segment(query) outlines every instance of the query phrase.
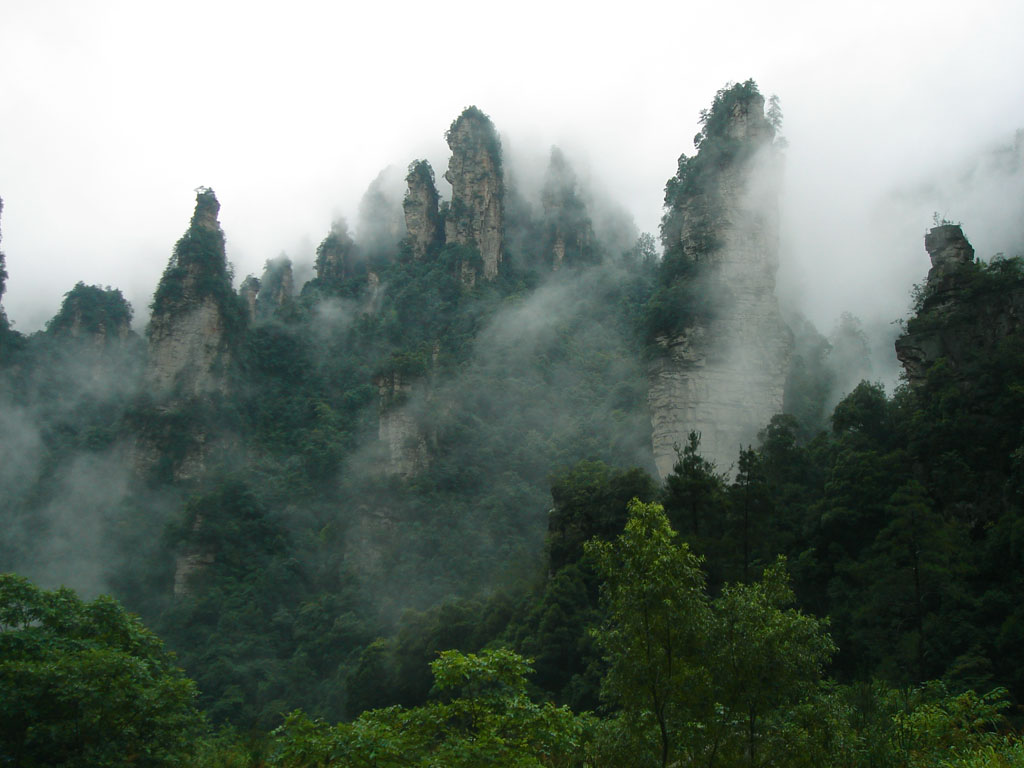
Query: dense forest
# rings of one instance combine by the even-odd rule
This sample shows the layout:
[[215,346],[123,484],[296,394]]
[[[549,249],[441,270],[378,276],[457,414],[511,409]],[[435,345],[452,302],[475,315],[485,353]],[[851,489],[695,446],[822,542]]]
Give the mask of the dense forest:
[[[924,240],[933,267],[916,287],[894,351],[906,372],[896,390],[850,376],[871,369],[859,320],[846,314],[828,339],[776,298],[778,178],[782,167],[781,109],[750,81],[721,89],[701,117],[701,131],[667,183],[660,244],[578,179],[564,153],[554,148],[540,193],[531,199],[505,167],[499,135],[483,111],[470,106],[449,127],[451,199],[442,200],[429,162],[410,163],[404,200],[370,187],[355,232],[338,219],[316,251],[315,278],[297,286],[288,256],[268,259],[263,275],[234,280],[213,190],[199,188],[194,213],[155,291],[144,335],[132,331],[133,309],[116,288],[75,284],[44,331],[22,336],[0,315],[0,765],[422,766],[1024,766],[1020,735],[1024,672],[1024,263],[1018,255],[977,258],[960,225],[938,219]],[[7,278],[0,252],[0,299]]]

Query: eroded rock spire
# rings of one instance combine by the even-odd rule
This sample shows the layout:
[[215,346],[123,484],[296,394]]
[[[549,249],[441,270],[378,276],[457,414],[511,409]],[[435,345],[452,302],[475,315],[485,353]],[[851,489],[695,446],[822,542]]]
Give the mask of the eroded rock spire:
[[406,180],[408,189],[403,202],[404,215],[413,259],[424,260],[443,243],[444,235],[439,210],[439,197],[435,184],[434,172],[426,160],[417,160],[410,164]]
[[[491,121],[481,110],[471,105],[452,124],[445,137],[453,153],[444,177],[452,186],[451,204],[445,223],[446,243],[470,246],[478,251],[481,260],[479,272],[484,279],[492,279],[497,276],[503,255],[504,191],[500,141]],[[471,283],[476,272],[475,265],[463,263],[463,278]]]
[[792,349],[792,335],[782,320],[775,294],[775,277],[778,265],[778,197],[780,162],[774,142],[774,128],[764,115],[764,100],[751,80],[718,92],[712,108],[702,115],[703,129],[695,140],[699,153],[693,158],[681,157],[677,174],[666,185],[666,210],[661,227],[665,256],[656,300],[667,310],[649,331],[659,352],[649,368],[649,395],[655,459],[661,477],[669,475],[677,458],[677,447],[686,445],[689,432],[700,432],[702,454],[727,473],[742,447],[755,442],[758,431],[783,407],[784,386]]
[[172,256],[158,286],[152,305],[152,314],[147,331],[149,346],[146,378],[153,394],[187,398],[218,392],[226,395],[229,389],[229,375],[244,326],[244,314],[233,289],[225,253],[224,236],[217,218],[220,206],[212,189],[200,188],[197,193],[195,210],[187,231],[175,246]]

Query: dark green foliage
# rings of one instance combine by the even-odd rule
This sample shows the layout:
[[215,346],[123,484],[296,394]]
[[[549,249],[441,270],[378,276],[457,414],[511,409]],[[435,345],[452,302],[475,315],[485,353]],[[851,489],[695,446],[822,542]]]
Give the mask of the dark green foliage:
[[95,286],[87,286],[79,281],[72,290],[65,294],[60,310],[47,324],[47,332],[53,334],[95,335],[107,338],[116,338],[119,330],[127,331],[132,318],[132,308],[124,298],[120,290]]
[[71,590],[42,591],[21,577],[0,574],[0,762],[30,768],[37,766],[179,766],[190,765],[196,738],[204,732],[202,717],[195,706],[196,686],[186,678],[160,640],[109,596],[83,604]]
[[690,432],[686,446],[676,448],[677,458],[672,474],[666,479],[664,506],[672,524],[693,542],[699,553],[703,550],[697,542],[720,534],[725,510],[725,478],[714,465],[700,455],[700,433]]
[[[713,270],[714,254],[720,247],[719,237],[725,222],[722,182],[723,175],[732,171],[745,174],[750,160],[758,150],[771,142],[775,130],[759,113],[764,102],[754,82],[749,80],[741,84],[728,86],[717,93],[711,108],[701,113],[702,129],[694,140],[698,151],[694,157],[680,156],[676,174],[666,183],[661,233],[664,256],[656,288],[649,302],[643,325],[645,338],[650,342],[662,335],[681,333],[696,325],[707,326],[714,318],[714,312],[729,306],[728,288],[721,284]],[[728,129],[735,112],[748,110],[754,113],[744,119],[745,131],[742,135]]]
[[225,253],[224,235],[217,220],[220,205],[213,191],[207,188],[197,190],[196,207],[189,228],[176,245],[155,293],[151,306],[153,317],[173,317],[210,297],[215,301],[232,343],[238,343],[245,327],[246,315],[239,298],[232,288],[232,277]]
[[296,711],[289,715],[284,725],[275,732],[275,754],[271,765],[296,768],[309,765],[390,768],[413,765],[471,768],[484,765],[521,766],[525,768],[572,765],[583,757],[583,738],[589,723],[566,708],[532,702],[527,695],[528,662],[511,651],[503,650],[486,651],[478,655],[447,651],[429,664],[436,688],[445,699],[407,710],[397,707],[365,712],[353,723],[330,726]]
[[482,148],[487,152],[499,179],[502,174],[502,157],[500,140],[492,122],[489,117],[476,106],[472,105],[466,108],[452,123],[445,135],[445,140],[451,145],[452,136],[461,130],[464,126],[468,126],[467,134],[471,143]]
[[809,321],[801,316],[790,317],[788,324],[794,335],[794,349],[784,390],[784,412],[795,417],[802,437],[809,439],[827,427],[827,405],[835,384],[835,372],[829,364],[831,346],[827,339],[818,332]]
[[941,282],[930,288],[926,285],[915,286],[911,317],[907,320],[906,328],[909,333],[918,333],[962,323],[976,322],[990,315],[993,309],[1005,307],[1024,287],[1024,259],[1018,256],[1008,258],[999,256],[989,262],[975,261],[960,265],[956,271],[954,287],[956,301],[950,303],[949,284]]
[[596,537],[609,540],[620,533],[626,520],[625,506],[633,497],[649,502],[657,496],[657,489],[651,477],[640,469],[616,470],[601,462],[585,461],[554,477],[551,486],[551,495],[554,506],[549,514],[547,544],[549,569],[552,574],[582,557],[583,542]]
[[344,219],[339,219],[333,223],[329,233],[317,248],[315,266],[317,277],[307,286],[306,290],[316,290],[326,295],[344,296],[350,298],[357,295],[365,282],[367,264],[357,257],[356,245],[348,231],[348,226]]
[[[750,82],[722,91],[703,118],[697,157],[682,159],[666,190],[665,261],[659,264],[649,235],[621,258],[602,242],[587,250],[589,196],[563,167],[549,182],[556,205],[548,219],[534,214],[536,202],[508,194],[504,260],[494,281],[463,282],[462,267],[481,267],[475,248],[437,243],[423,260],[357,243],[337,224],[318,249],[318,276],[295,300],[258,316],[239,341],[233,393],[166,405],[136,391],[142,352],[129,339],[95,392],[95,370],[55,332],[74,326],[72,296],[98,317],[117,318],[119,294],[76,285],[48,333],[26,339],[6,377],[5,423],[30,433],[31,472],[7,453],[2,478],[0,561],[31,568],[61,514],[80,519],[79,489],[117,485],[104,459],[151,441],[161,447],[151,484],[100,499],[82,522],[96,524],[112,560],[96,573],[156,623],[200,685],[203,705],[216,722],[267,730],[298,705],[315,717],[356,720],[333,730],[296,716],[280,734],[276,761],[302,764],[310,743],[349,749],[360,734],[379,747],[407,725],[428,736],[415,749],[434,751],[463,721],[430,731],[425,714],[385,709],[398,703],[437,715],[448,702],[427,666],[447,649],[480,655],[471,663],[446,656],[448,670],[506,674],[520,662],[487,667],[483,650],[507,645],[535,660],[530,694],[579,709],[599,709],[601,683],[613,680],[591,743],[593,764],[645,764],[701,744],[706,765],[910,765],[895,719],[924,712],[948,732],[951,709],[985,710],[963,690],[1006,684],[1017,698],[1024,692],[1024,575],[1024,398],[1024,349],[1014,333],[932,366],[916,389],[887,394],[878,385],[837,380],[836,360],[862,363],[863,341],[851,317],[831,344],[810,328],[799,329],[785,407],[725,476],[700,456],[699,435],[690,435],[663,489],[652,480],[644,343],[712,323],[729,295],[705,267],[715,248],[718,174],[754,148],[724,131],[730,112],[759,98]],[[583,541],[614,542],[623,533],[630,499],[663,502],[669,520],[703,564],[704,591],[663,628],[701,631],[699,660],[691,653],[660,719],[623,690],[625,661],[594,638],[616,625],[599,603],[600,569]],[[212,193],[202,192],[153,305],[172,314],[207,296],[236,309]],[[816,686],[822,660],[832,652],[817,623],[790,607],[793,595],[800,609],[830,620],[839,647],[831,671],[846,683],[879,678],[901,686],[940,676],[953,692],[898,705],[896,692]],[[967,302],[994,307],[1019,289],[1018,265],[965,266]],[[410,473],[388,474],[391,446],[379,439],[380,414],[404,417],[423,446],[423,464]],[[940,332],[951,316],[941,296],[924,297],[912,327]],[[483,114],[472,108],[473,134],[500,163],[498,137]],[[581,248],[551,275],[550,240],[565,233]],[[995,325],[999,312],[963,305],[955,322]],[[655,596],[676,600],[670,569],[649,574]],[[176,482],[182,463],[209,448],[201,476]],[[171,598],[175,560],[196,567]],[[516,691],[514,713],[529,710],[517,676],[501,691]],[[409,175],[433,189],[433,171],[420,161]],[[828,418],[825,405],[838,389],[851,389]],[[619,607],[661,609],[664,603],[625,600]],[[635,680],[653,668],[633,653]],[[240,755],[228,737],[211,754]],[[683,213],[693,227],[686,243],[680,241]],[[688,739],[657,733],[674,723]],[[776,559],[785,554],[793,593]],[[67,482],[75,468],[88,482]]]

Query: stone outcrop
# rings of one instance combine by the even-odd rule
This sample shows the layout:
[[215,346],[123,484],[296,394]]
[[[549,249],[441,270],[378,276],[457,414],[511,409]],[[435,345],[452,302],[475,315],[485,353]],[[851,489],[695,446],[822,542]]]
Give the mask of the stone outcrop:
[[268,317],[291,302],[294,296],[294,279],[291,260],[287,255],[283,254],[276,258],[267,260],[265,266],[256,300],[256,313],[258,317]]
[[411,163],[406,180],[408,189],[403,202],[405,222],[413,259],[423,260],[433,253],[443,244],[444,234],[439,209],[439,196],[436,188],[433,170],[427,161],[419,160]]
[[[189,596],[192,592],[192,581],[217,561],[215,554],[209,547],[197,543],[193,540],[176,554],[173,584],[173,595],[177,598]],[[192,538],[195,539],[197,533],[202,529],[203,519],[201,515],[197,515],[193,521],[191,527]]]
[[332,223],[330,232],[317,248],[314,266],[317,276],[314,282],[320,289],[330,292],[339,287],[342,282],[354,275],[355,243],[349,232],[347,223],[342,217]]
[[230,281],[224,246],[224,237],[217,218],[220,206],[212,190],[200,189],[189,229],[176,245],[170,262],[159,284],[153,303],[153,312],[147,331],[149,350],[145,376],[150,392],[160,397],[191,398],[215,393],[228,394],[229,377],[244,320]]
[[206,473],[209,458],[215,454],[215,446],[233,442],[217,428],[219,401],[232,391],[232,377],[246,325],[245,308],[232,287],[218,215],[219,204],[212,190],[200,188],[189,229],[177,244],[154,297],[153,311],[147,331],[148,353],[143,382],[152,405],[137,415],[137,433],[132,455],[137,475],[153,479],[157,473],[164,482],[194,482]]
[[577,178],[561,151],[556,146],[552,151],[541,194],[543,213],[542,236],[544,249],[554,270],[558,269],[564,264],[574,264],[591,263],[597,260],[596,245],[592,222],[578,188]]
[[97,349],[104,349],[113,343],[126,341],[131,334],[130,324],[132,316],[132,309],[119,290],[86,285],[80,282],[65,296],[58,314],[47,323],[47,332],[55,337],[83,342]]
[[663,478],[669,474],[690,431],[701,433],[701,452],[722,471],[729,472],[742,446],[755,442],[758,431],[783,407],[784,388],[793,346],[792,335],[782,320],[775,292],[775,277],[778,265],[778,198],[779,162],[773,142],[774,130],[763,113],[764,101],[751,82],[720,92],[698,138],[700,151],[693,159],[681,158],[679,174],[668,183],[662,233],[666,259],[662,269],[678,275],[668,296],[686,297],[676,311],[683,321],[652,339],[659,352],[649,365],[649,402],[656,467]]
[[429,465],[428,441],[420,424],[417,412],[412,403],[413,383],[399,372],[395,371],[375,378],[375,383],[378,388],[379,400],[379,437],[384,449],[383,471],[387,474],[410,477],[420,473]]
[[239,295],[244,305],[249,322],[251,323],[255,321],[257,316],[256,304],[261,285],[260,280],[252,275],[248,275],[243,281],[239,288]]
[[907,332],[895,341],[895,350],[911,386],[921,386],[931,366],[941,359],[946,361],[950,375],[969,388],[973,384],[964,377],[964,368],[1008,336],[1024,332],[1024,287],[1019,280],[1006,280],[985,285],[978,283],[982,273],[974,258],[974,250],[958,225],[944,224],[931,229],[925,238],[925,248],[931,260],[931,265],[916,314],[908,321]]
[[462,267],[463,281],[472,282],[478,272],[485,279],[490,280],[497,276],[503,255],[504,189],[500,142],[491,120],[476,107],[468,107],[452,124],[445,137],[452,152],[445,178],[452,185],[452,200],[445,222],[446,243],[469,246],[477,250],[481,260],[479,271],[475,265],[464,263]]

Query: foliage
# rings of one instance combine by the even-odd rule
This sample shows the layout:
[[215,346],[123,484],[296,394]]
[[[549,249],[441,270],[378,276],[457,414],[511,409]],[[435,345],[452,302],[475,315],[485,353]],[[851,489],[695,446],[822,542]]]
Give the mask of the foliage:
[[109,596],[85,604],[66,588],[50,592],[41,590],[20,576],[0,574],[0,760],[21,766],[164,766],[189,765],[195,739],[202,731],[202,719],[195,705],[196,688],[176,666],[160,640]]
[[[731,85],[718,91],[711,107],[701,113],[701,130],[693,140],[698,151],[692,158],[682,154],[678,160],[676,174],[666,182],[661,233],[664,255],[656,289],[651,298],[644,324],[644,336],[649,341],[661,335],[683,332],[695,324],[708,324],[714,317],[714,313],[728,304],[728,291],[711,269],[714,259],[713,255],[721,246],[720,236],[725,216],[722,180],[731,168],[745,173],[750,160],[764,143],[755,135],[737,136],[728,129],[737,106],[763,100],[753,79],[740,84]],[[757,115],[764,123],[763,135],[769,142],[774,130],[769,122]]]
[[466,132],[470,141],[484,149],[489,157],[496,173],[501,179],[502,169],[502,156],[500,140],[491,120],[484,112],[474,105],[470,105],[452,123],[445,135],[446,141],[451,145],[452,138],[466,126]]
[[[212,298],[216,304],[230,339],[236,344],[245,326],[246,315],[239,298],[232,288],[232,275],[225,253],[224,236],[216,217],[220,206],[212,190],[201,187],[197,192],[196,207],[188,230],[175,245],[172,255],[155,292],[151,308],[154,317],[174,317],[205,298]],[[151,323],[146,333],[153,331]]]
[[113,337],[120,328],[128,329],[132,318],[132,309],[119,290],[94,286],[87,286],[79,281],[72,290],[65,294],[60,310],[47,324],[47,333],[70,333],[74,330],[79,333],[92,334],[101,334],[107,337]]
[[[663,766],[679,761],[710,766],[723,765],[789,764],[801,751],[794,748],[790,726],[796,710],[816,697],[824,667],[835,648],[819,621],[789,607],[794,599],[781,561],[766,570],[760,583],[726,586],[719,598],[711,600],[706,593],[699,561],[684,543],[678,545],[662,506],[631,501],[626,529],[613,543],[595,540],[587,544],[605,581],[602,592],[607,618],[596,632],[610,669],[602,685],[602,696],[620,711],[618,718],[628,742]],[[816,738],[813,728],[800,739]]]
[[628,733],[639,740],[653,729],[662,767],[674,761],[697,735],[691,728],[707,698],[707,670],[701,665],[711,619],[698,560],[685,545],[677,546],[672,541],[675,536],[660,505],[630,501],[625,531],[613,543],[595,540],[587,545],[605,582],[603,593],[608,618],[597,637],[609,660],[609,669],[602,686],[602,696],[621,710]]
[[959,323],[970,324],[978,322],[995,308],[1004,306],[1008,299],[1019,293],[1024,285],[1024,260],[1020,256],[1008,257],[998,256],[987,262],[976,260],[959,266],[956,272],[952,290],[956,295],[956,302],[950,302],[950,284],[946,282],[917,284],[912,291],[912,303],[911,316],[906,325],[907,333],[921,333],[955,325]]
[[276,749],[271,766],[302,766],[464,766],[494,765],[530,767],[570,765],[581,749],[588,722],[565,708],[531,702],[526,694],[527,661],[507,650],[494,650],[477,655],[447,651],[431,664],[437,690],[446,698],[411,710],[398,707],[368,711],[351,723],[331,727],[300,712],[292,713],[275,733]]

